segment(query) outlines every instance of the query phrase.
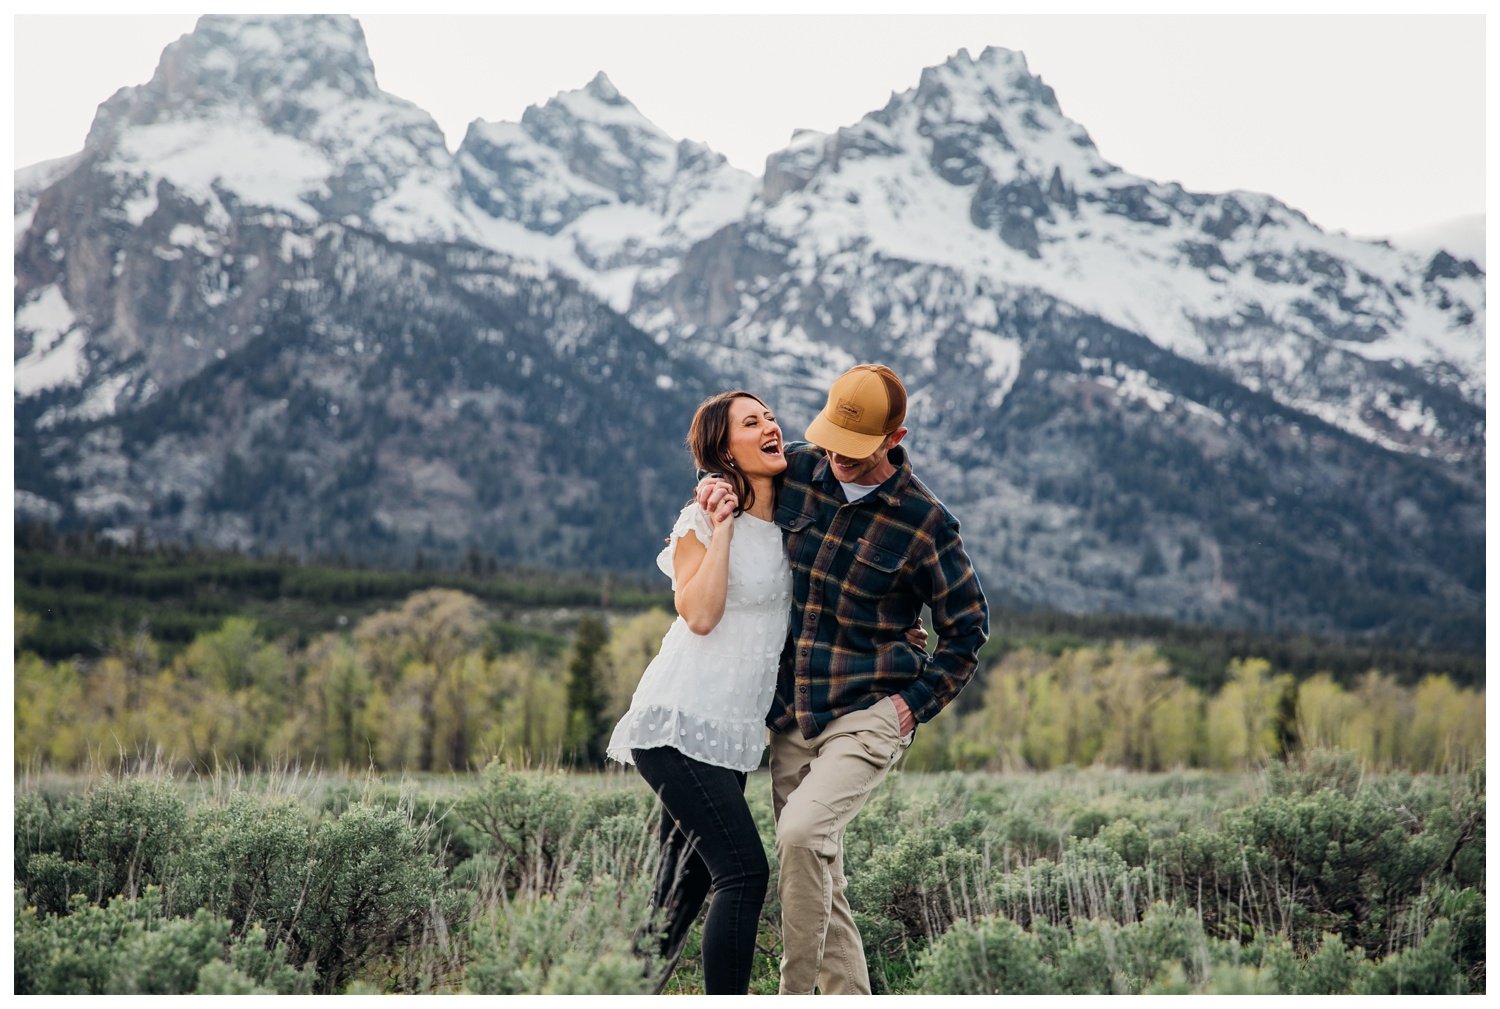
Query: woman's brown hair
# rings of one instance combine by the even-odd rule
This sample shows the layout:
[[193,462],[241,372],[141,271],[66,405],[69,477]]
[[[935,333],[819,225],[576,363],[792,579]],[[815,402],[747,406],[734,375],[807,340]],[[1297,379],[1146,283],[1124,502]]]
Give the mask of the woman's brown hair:
[[750,398],[766,407],[765,401],[753,393],[741,389],[713,395],[698,406],[685,441],[701,474],[716,473],[732,484],[739,504],[736,514],[748,511],[753,505],[755,497],[750,481],[733,463],[729,453],[730,407],[733,401],[739,398]]

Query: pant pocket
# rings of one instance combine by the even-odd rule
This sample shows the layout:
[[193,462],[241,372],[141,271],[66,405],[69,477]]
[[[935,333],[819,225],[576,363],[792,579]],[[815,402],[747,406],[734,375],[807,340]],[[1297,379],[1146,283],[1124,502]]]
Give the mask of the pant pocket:
[[887,695],[876,705],[885,707],[889,722],[896,739],[897,747],[893,760],[897,759],[904,750],[910,746],[914,739],[916,727],[914,725],[911,732],[903,735],[900,728],[901,724],[900,712],[895,702],[895,695]]
[[[879,716],[875,720],[875,724],[857,734],[858,741],[873,763],[885,768],[896,761],[902,751],[898,724],[892,724],[892,720],[897,717],[892,709],[888,712],[873,712]],[[876,709],[887,702],[877,702]]]

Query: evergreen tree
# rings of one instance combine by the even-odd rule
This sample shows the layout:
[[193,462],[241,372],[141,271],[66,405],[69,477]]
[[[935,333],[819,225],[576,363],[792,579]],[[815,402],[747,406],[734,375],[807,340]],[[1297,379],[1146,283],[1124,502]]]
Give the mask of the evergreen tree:
[[603,766],[605,740],[603,735],[607,728],[604,712],[608,699],[602,668],[603,650],[608,641],[608,633],[603,620],[591,614],[580,621],[569,670],[567,701],[569,713],[568,746],[570,761],[576,766]]

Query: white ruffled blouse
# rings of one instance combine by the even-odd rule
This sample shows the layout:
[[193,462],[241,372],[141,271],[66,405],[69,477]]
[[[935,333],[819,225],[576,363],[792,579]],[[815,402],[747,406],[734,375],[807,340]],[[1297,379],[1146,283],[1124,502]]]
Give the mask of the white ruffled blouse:
[[[671,625],[656,656],[642,675],[629,709],[614,730],[606,754],[621,763],[633,763],[630,750],[668,746],[705,763],[748,772],[759,766],[767,737],[765,719],[773,697],[779,660],[788,630],[791,575],[778,525],[743,513],[734,519],[735,529],[730,548],[727,592],[723,617],[708,635],[696,635],[680,616]],[[677,541],[690,530],[707,547],[713,531],[705,511],[692,502],[681,513],[656,563],[676,585],[672,561]]]

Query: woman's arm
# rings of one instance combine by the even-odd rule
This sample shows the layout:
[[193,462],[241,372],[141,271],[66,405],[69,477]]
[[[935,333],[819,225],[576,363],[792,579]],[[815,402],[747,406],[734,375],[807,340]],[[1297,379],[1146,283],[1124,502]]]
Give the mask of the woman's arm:
[[731,494],[719,503],[718,508],[708,517],[713,530],[709,544],[704,544],[691,532],[679,538],[673,556],[676,589],[674,598],[675,608],[695,634],[706,635],[716,627],[723,615],[726,600],[730,549],[734,528],[733,519],[737,501]]

